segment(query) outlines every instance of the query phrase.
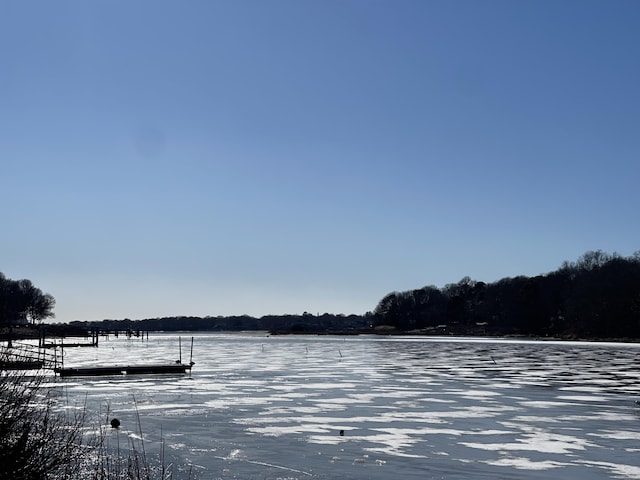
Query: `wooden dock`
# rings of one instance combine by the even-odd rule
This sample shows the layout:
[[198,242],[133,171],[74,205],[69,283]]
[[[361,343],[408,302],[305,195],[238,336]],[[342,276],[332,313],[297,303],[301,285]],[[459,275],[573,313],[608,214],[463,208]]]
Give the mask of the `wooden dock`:
[[192,368],[195,363],[192,361],[193,353],[193,336],[191,340],[190,359],[189,363],[182,363],[182,342],[181,337],[178,337],[179,343],[179,360],[173,363],[138,364],[134,365],[98,365],[78,367],[64,367],[64,365],[54,368],[54,372],[61,377],[96,376],[146,375],[161,374],[182,374],[191,373]]
[[109,376],[132,375],[167,374],[185,374],[190,371],[194,363],[186,364],[177,362],[172,364],[150,364],[118,366],[119,365],[107,366],[67,367],[56,368],[54,371],[61,377],[84,376]]
[[0,362],[0,371],[16,370],[38,370],[44,368],[45,364],[43,360],[6,360],[2,359]]
[[43,349],[30,344],[14,341],[11,346],[0,345],[0,371],[17,370],[36,370],[48,368],[53,368],[57,366],[57,359],[55,355],[48,352]]

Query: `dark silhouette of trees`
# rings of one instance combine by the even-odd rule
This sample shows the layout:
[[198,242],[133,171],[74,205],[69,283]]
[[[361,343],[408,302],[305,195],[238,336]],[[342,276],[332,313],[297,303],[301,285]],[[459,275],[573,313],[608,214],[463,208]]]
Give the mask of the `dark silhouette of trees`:
[[[269,315],[257,318],[246,315],[227,317],[170,317],[140,320],[105,320],[101,322],[72,322],[72,326],[85,329],[98,328],[114,330],[153,331],[164,330],[221,331],[260,330],[278,333],[357,333],[374,331],[383,332],[396,331],[432,334],[556,336],[566,338],[640,338],[640,250],[628,258],[598,250],[586,252],[574,262],[565,261],[556,271],[534,277],[518,276],[487,283],[465,277],[456,283],[448,284],[441,288],[431,285],[409,291],[389,293],[380,300],[374,310],[363,315],[320,314],[316,315],[305,312],[300,315]],[[28,280],[12,281],[0,273],[0,325],[36,323],[53,316],[54,298],[38,289]]]
[[30,280],[24,279],[16,281],[6,278],[4,274],[0,272],[0,325],[12,325],[17,324],[38,323],[47,318],[54,317],[53,309],[55,305],[55,300],[52,295],[43,293],[39,288],[35,287]]
[[488,284],[465,277],[457,283],[447,285],[441,289],[432,286],[406,292],[393,292],[383,298],[374,311],[375,324],[391,326],[399,330],[420,330],[427,333],[517,335],[578,337],[583,338],[640,338],[640,251],[627,258],[599,251],[588,251],[575,262],[564,262],[559,269],[548,274],[531,277],[522,276],[507,278]]
[[258,318],[245,315],[240,316],[194,317],[170,317],[136,320],[107,320],[88,322],[76,321],[71,323],[72,327],[88,329],[102,329],[116,331],[194,331],[267,331],[275,333],[324,333],[339,332],[343,333],[367,328],[373,321],[373,314],[355,315],[330,314],[314,315],[306,312],[301,315],[269,315]]

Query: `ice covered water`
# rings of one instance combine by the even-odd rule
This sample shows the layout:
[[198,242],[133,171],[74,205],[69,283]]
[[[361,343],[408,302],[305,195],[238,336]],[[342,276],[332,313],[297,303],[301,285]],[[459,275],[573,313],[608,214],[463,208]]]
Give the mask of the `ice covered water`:
[[[199,334],[194,336],[194,370],[190,376],[135,376],[56,379],[53,384],[69,408],[86,404],[101,424],[116,416],[122,428],[108,431],[110,444],[126,445],[128,438],[144,437],[145,450],[152,459],[161,455],[174,466],[174,479],[191,477],[205,479],[362,479],[575,478],[580,480],[610,478],[640,478],[640,409],[634,401],[640,398],[639,345],[625,344],[514,341],[510,340],[394,337],[271,336],[265,334]],[[178,335],[150,335],[149,340],[114,338],[102,340],[98,348],[65,349],[65,366],[172,361],[179,359]],[[182,334],[182,362],[189,362],[190,334]]]

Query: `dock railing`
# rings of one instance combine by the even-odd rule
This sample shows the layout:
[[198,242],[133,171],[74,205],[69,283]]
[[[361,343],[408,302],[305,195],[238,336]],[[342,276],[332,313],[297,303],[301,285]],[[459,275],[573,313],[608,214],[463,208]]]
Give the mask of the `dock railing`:
[[39,346],[17,341],[13,341],[10,346],[6,345],[0,346],[0,370],[19,370],[48,369],[53,369],[57,367],[59,363],[57,352],[51,352]]

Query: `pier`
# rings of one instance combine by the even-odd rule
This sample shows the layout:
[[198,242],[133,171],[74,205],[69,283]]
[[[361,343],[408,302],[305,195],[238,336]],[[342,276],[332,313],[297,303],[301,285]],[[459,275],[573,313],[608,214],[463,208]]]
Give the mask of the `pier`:
[[[88,331],[84,337],[73,336],[59,337],[60,342],[52,341],[47,342],[45,339],[44,334],[41,335],[40,341],[40,345],[45,348],[70,347],[98,347],[100,338],[101,337],[108,339],[111,335],[117,338],[124,335],[128,339],[138,338],[142,341],[149,339],[149,332],[137,329],[110,330],[106,329],[93,329]],[[71,338],[75,339],[84,338],[87,340],[81,341],[66,341]]]
[[[93,330],[90,337],[85,341],[68,341],[68,338],[59,338],[49,342],[45,341],[44,336],[40,337],[37,345],[15,341],[10,341],[5,345],[0,345],[0,371],[19,370],[38,370],[42,369],[51,370],[61,377],[84,376],[119,376],[124,375],[185,374],[190,373],[194,364],[192,360],[193,352],[193,336],[191,340],[190,358],[188,363],[182,363],[182,342],[179,336],[180,359],[173,363],[167,362],[159,363],[120,365],[95,365],[64,367],[64,349],[82,347],[98,347],[99,339],[101,335],[107,336],[111,334],[116,337],[123,335],[130,339],[134,337],[149,340],[148,332],[128,330],[122,331],[105,331]],[[53,348],[53,352],[48,350]]]

